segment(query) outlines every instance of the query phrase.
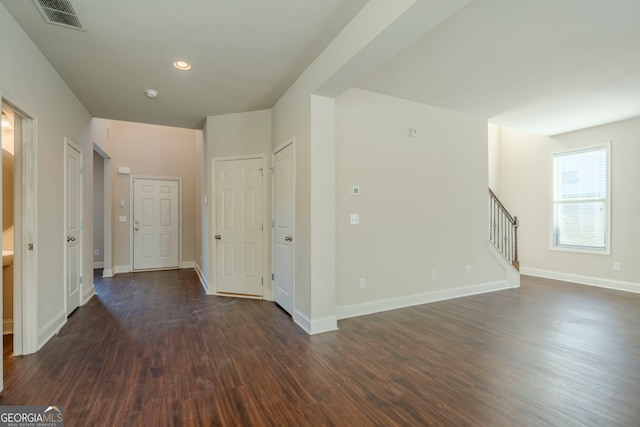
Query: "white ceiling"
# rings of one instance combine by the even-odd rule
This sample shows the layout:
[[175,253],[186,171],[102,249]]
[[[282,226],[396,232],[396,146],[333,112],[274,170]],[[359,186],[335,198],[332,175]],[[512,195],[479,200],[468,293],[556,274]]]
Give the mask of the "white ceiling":
[[[94,117],[195,128],[200,128],[206,116],[269,108],[367,2],[363,0],[107,0],[74,0],[86,33],[45,23],[32,0],[1,0]],[[494,123],[526,131],[549,135],[640,116],[640,0],[474,0],[383,66],[358,85],[362,88],[482,117]],[[193,63],[192,71],[178,72],[170,64],[179,58]],[[407,32],[420,32],[421,19],[401,21]],[[157,100],[146,99],[143,90],[151,88],[161,92]],[[437,0],[416,0],[427,5]]]
[[[294,81],[368,1],[364,0],[204,0],[73,0],[85,32],[46,23],[32,0],[0,0],[32,39],[87,109],[95,117],[194,128],[201,127],[206,116],[270,108]],[[184,72],[173,69],[172,62],[182,58],[192,64],[192,70]],[[145,89],[157,89],[160,97],[152,101],[144,96]]]
[[497,124],[539,134],[551,135],[634,117],[640,116],[640,0],[473,0],[470,4],[394,58],[358,87],[482,117]]

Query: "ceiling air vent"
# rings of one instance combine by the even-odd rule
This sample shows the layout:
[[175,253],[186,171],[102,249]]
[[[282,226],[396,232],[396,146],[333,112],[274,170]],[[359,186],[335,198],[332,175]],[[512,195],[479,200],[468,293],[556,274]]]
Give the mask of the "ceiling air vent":
[[78,17],[74,6],[70,0],[33,0],[47,22],[54,24],[84,31]]

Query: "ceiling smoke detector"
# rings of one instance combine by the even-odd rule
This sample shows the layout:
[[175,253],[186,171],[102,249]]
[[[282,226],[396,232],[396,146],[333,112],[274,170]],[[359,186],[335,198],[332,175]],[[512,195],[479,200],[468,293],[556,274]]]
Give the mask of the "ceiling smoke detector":
[[34,2],[44,18],[46,22],[71,28],[83,31],[85,31],[81,24],[74,5],[70,0],[34,0]]
[[159,92],[156,90],[152,89],[148,89],[144,91],[146,92],[145,93],[148,98],[155,99],[159,96]]

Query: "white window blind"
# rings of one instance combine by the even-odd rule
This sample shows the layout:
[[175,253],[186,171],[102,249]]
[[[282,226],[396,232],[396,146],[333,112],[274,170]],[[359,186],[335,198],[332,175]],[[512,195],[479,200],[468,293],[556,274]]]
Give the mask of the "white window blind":
[[568,152],[555,154],[553,160],[554,185],[553,196],[553,246],[560,248],[597,251],[608,251],[609,189],[608,154],[608,144],[591,148]]

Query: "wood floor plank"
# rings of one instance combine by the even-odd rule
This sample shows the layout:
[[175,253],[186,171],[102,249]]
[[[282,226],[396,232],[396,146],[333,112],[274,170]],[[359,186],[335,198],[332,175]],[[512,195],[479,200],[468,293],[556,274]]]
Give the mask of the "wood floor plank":
[[640,418],[640,295],[523,276],[521,288],[440,302],[340,321],[338,331],[308,337],[281,309],[266,301],[205,296],[192,270],[122,274],[113,279],[96,279],[96,296],[75,312],[60,332],[36,354],[15,358],[5,351],[5,389],[0,399],[0,405],[64,405],[67,426],[493,426],[639,426]]

